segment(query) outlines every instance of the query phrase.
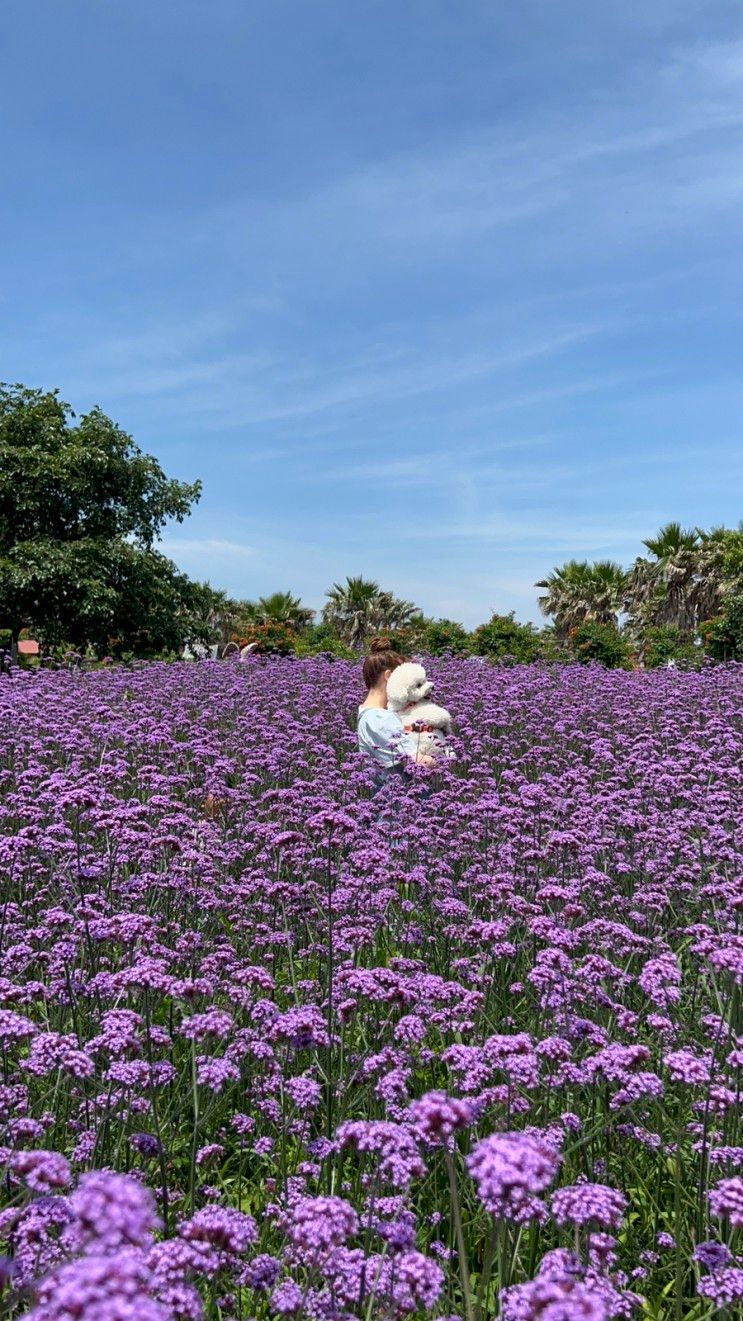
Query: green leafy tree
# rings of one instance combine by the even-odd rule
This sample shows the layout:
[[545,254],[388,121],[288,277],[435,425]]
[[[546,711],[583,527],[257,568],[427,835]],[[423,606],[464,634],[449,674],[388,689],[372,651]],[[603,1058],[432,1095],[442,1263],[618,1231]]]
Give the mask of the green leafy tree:
[[420,617],[420,609],[411,603],[400,599],[380,588],[376,582],[359,577],[348,577],[344,584],[334,584],[326,594],[328,599],[322,613],[322,620],[338,638],[356,651],[362,650],[371,636],[381,632],[391,632],[408,628]]
[[472,637],[459,622],[446,619],[423,619],[415,629],[417,647],[424,653],[434,656],[450,655],[461,656],[468,654],[472,648]]
[[707,654],[713,659],[724,662],[734,661],[743,662],[743,590],[726,595],[720,614],[701,625],[701,633]]
[[98,654],[152,656],[164,652],[180,652],[186,642],[204,639],[200,622],[202,586],[191,582],[171,562],[154,550],[144,551],[124,541],[102,544],[89,541],[60,545],[41,541],[24,545],[22,553],[13,554],[0,564],[0,616],[11,619],[14,637],[26,622],[49,648],[69,644],[82,651],[90,647]]
[[474,654],[484,656],[494,661],[503,661],[510,660],[517,663],[531,663],[541,658],[541,642],[539,633],[532,624],[522,624],[515,619],[514,611],[506,615],[493,614],[489,622],[477,628],[472,636],[472,649]]
[[143,454],[130,437],[97,407],[78,421],[56,391],[44,392],[19,386],[0,386],[0,620],[10,628],[14,640],[23,626],[35,628],[46,642],[66,641],[81,648],[89,644],[100,651],[110,651],[109,639],[122,651],[178,650],[194,633],[198,589],[168,560],[152,548],[167,520],[183,521],[200,494],[200,483],[188,484],[168,478],[154,457]]
[[571,630],[569,641],[570,649],[576,660],[582,663],[598,662],[608,668],[630,669],[630,649],[627,641],[613,624],[600,622],[596,620],[586,620]]

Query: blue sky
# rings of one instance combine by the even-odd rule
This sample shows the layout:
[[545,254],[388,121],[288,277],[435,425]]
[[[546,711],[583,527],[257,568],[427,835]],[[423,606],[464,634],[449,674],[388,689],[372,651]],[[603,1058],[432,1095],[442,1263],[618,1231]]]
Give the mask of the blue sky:
[[435,613],[475,624],[495,609],[538,620],[534,581],[569,556],[633,559],[644,537],[673,517],[691,524],[737,523],[742,515],[743,12],[739,3],[699,0],[517,0],[51,0],[4,0],[0,72],[4,156],[0,285],[0,379],[58,388],[79,413],[98,402],[175,476],[204,479],[203,499],[189,522],[168,531],[164,548],[185,570],[243,597],[289,588],[317,607],[331,581],[362,572]]

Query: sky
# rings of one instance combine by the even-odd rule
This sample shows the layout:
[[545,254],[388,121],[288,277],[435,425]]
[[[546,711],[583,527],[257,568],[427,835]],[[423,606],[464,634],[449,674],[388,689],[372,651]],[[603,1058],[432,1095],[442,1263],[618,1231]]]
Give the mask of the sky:
[[166,529],[162,548],[187,572],[244,599],[289,589],[317,608],[332,582],[360,573],[435,614],[474,626],[496,610],[539,621],[535,581],[569,558],[612,558],[628,565],[663,522],[736,525],[743,514],[743,6],[718,0],[365,0],[0,0],[0,131],[3,147],[0,217],[0,379],[58,390],[79,415],[98,403],[175,477],[203,482],[202,498],[188,522]]

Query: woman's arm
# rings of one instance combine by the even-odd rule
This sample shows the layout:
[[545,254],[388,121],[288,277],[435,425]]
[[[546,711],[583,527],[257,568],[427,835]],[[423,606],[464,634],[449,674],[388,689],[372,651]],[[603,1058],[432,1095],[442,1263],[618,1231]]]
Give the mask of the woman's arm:
[[435,759],[419,750],[419,739],[413,734],[404,731],[401,721],[397,715],[385,709],[370,708],[363,714],[359,726],[359,746],[361,751],[371,755],[378,764],[388,769],[407,760],[429,767],[435,766]]

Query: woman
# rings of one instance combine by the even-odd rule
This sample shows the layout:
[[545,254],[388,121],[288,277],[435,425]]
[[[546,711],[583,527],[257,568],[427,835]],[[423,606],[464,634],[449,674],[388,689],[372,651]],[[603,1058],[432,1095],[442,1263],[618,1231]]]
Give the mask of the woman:
[[359,708],[358,729],[358,745],[361,752],[373,760],[382,778],[390,771],[401,768],[408,759],[426,766],[435,766],[435,758],[417,752],[417,740],[406,733],[398,715],[387,708],[387,683],[392,671],[404,662],[404,657],[393,651],[387,639],[378,639],[372,642],[370,652],[364,661],[363,678],[368,691],[365,699]]

